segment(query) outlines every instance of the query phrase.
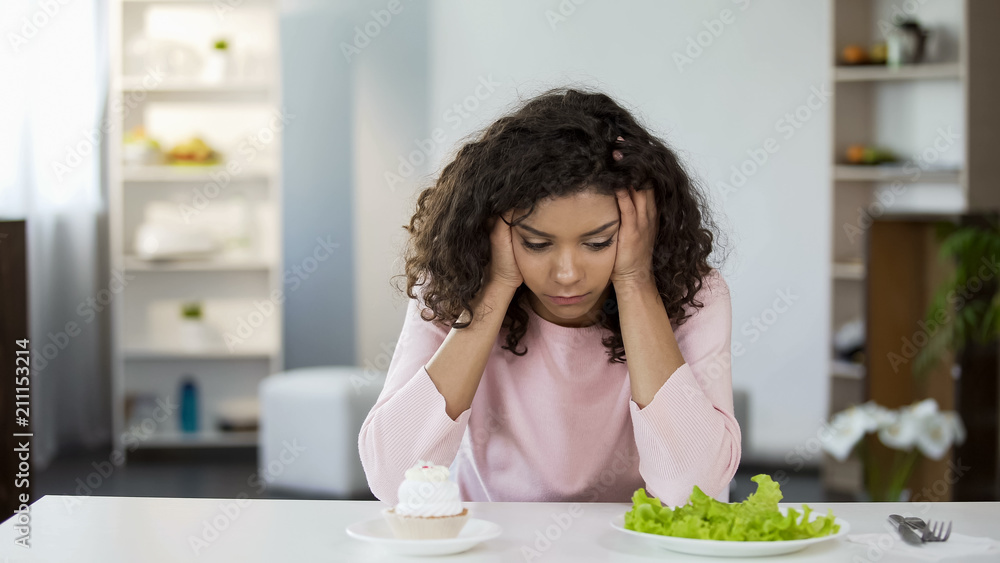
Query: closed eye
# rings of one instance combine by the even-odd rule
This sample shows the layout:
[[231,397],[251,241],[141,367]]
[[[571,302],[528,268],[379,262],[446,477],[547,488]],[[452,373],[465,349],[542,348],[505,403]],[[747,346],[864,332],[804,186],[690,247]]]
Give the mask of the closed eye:
[[[587,243],[584,245],[595,251],[602,250],[608,247],[615,241],[613,237],[605,241],[597,243]],[[540,251],[548,247],[552,243],[530,243],[524,240],[522,243],[526,249],[534,251]]]

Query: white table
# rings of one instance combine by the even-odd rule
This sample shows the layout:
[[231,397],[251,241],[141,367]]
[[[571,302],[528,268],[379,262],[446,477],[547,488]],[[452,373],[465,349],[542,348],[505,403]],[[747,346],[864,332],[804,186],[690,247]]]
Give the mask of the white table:
[[[0,525],[0,559],[3,563],[80,561],[141,563],[191,561],[294,563],[329,561],[428,561],[433,559],[389,556],[380,547],[346,536],[345,527],[357,521],[378,517],[384,505],[378,501],[250,500],[218,499],[127,497],[84,497],[46,495],[31,505],[31,550],[14,546],[13,518]],[[582,511],[550,546],[530,561],[609,561],[634,562],[658,560],[705,562],[713,558],[681,555],[639,542],[609,527],[611,517],[626,512],[632,505],[612,503],[582,503]],[[890,513],[954,520],[954,529],[968,535],[1000,537],[1000,502],[974,503],[808,503],[812,508],[823,511],[828,507],[851,524],[851,533],[884,533],[883,523]],[[501,524],[504,534],[466,552],[446,557],[450,561],[503,562],[526,561],[521,546],[536,548],[536,540],[553,521],[553,515],[570,511],[571,503],[483,503],[465,502],[472,516]],[[781,557],[781,561],[838,561],[867,560],[866,547],[839,540]],[[196,555],[190,540],[202,536],[213,521],[223,530]],[[996,561],[994,557],[966,561]],[[884,556],[879,563],[897,560]],[[79,501],[70,511],[66,504]]]

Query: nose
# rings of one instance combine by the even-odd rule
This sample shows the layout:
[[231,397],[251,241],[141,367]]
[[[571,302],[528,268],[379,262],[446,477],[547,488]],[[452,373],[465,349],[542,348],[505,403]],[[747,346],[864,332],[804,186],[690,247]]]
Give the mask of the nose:
[[572,287],[578,283],[582,274],[582,270],[576,262],[576,254],[570,249],[565,249],[555,254],[555,263],[554,267],[556,283],[563,286]]

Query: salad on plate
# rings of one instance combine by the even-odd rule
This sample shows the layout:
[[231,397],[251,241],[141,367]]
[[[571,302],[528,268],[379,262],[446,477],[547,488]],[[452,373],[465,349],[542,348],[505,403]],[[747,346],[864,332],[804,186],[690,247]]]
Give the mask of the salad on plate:
[[687,504],[672,508],[663,506],[658,498],[648,496],[643,488],[637,489],[632,498],[633,508],[624,515],[624,529],[670,537],[711,540],[765,542],[811,539],[837,534],[840,529],[830,508],[825,515],[816,513],[807,505],[802,504],[802,512],[791,507],[779,508],[778,503],[783,497],[779,485],[766,474],[760,474],[751,478],[757,485],[757,490],[741,503],[725,503],[710,497],[695,485]]

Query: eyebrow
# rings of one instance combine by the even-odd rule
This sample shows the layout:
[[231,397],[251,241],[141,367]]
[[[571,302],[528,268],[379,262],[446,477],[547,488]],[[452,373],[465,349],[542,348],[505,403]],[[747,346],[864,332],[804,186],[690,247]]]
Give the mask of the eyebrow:
[[[619,223],[617,219],[598,228],[583,234],[582,234],[580,238],[584,238],[601,233],[610,227]],[[517,226],[537,236],[549,238],[554,238],[553,235],[537,230],[529,226],[521,224]]]

